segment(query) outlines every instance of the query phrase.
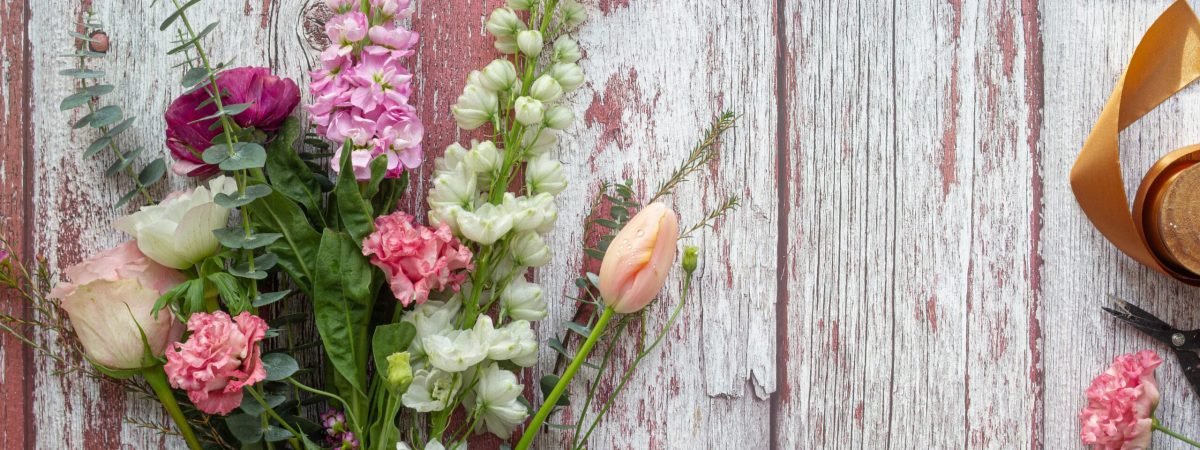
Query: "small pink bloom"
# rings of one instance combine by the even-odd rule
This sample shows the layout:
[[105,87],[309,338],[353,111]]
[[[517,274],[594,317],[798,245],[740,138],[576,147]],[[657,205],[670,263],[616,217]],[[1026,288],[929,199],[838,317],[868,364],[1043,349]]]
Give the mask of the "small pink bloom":
[[350,104],[365,111],[373,111],[378,106],[392,107],[407,103],[411,90],[410,82],[413,76],[395,59],[391,57],[390,53],[386,54],[363,53],[361,62],[354,69],[354,73],[350,75],[352,84],[356,87],[352,90]]
[[1159,402],[1160,396],[1154,371],[1163,361],[1154,351],[1146,350],[1133,354],[1122,355],[1115,358],[1112,366],[1094,380],[1086,392],[1088,403],[1079,415],[1082,442],[1104,450],[1148,449],[1153,431],[1153,414]]
[[395,213],[377,218],[375,222],[376,230],[363,241],[363,255],[371,257],[371,263],[383,271],[394,295],[405,307],[414,302],[421,304],[427,301],[430,291],[452,289],[457,292],[466,275],[465,271],[472,268],[472,253],[453,236],[448,226],[444,224],[435,229],[414,223],[414,217],[404,212]]
[[381,15],[386,20],[391,20],[407,18],[413,13],[413,4],[411,0],[371,0],[372,11]]
[[185,343],[176,343],[172,351],[167,351],[167,362],[164,369],[173,387],[187,391],[190,400],[202,411],[209,414],[225,415],[240,406],[243,396],[243,387],[253,385],[265,379],[266,372],[262,364],[260,342],[265,336],[268,326],[264,320],[245,311],[232,319],[225,312],[219,311],[213,313],[194,313],[186,325],[192,334]]
[[655,298],[664,286],[676,254],[676,243],[679,236],[678,221],[675,213],[660,203],[655,203],[647,206],[632,218],[613,239],[601,265],[599,289],[604,302],[618,313],[626,314],[641,310]]
[[365,146],[370,143],[375,133],[375,122],[363,116],[361,110],[353,109],[346,109],[334,113],[328,131],[329,138],[339,142],[349,140],[357,146]]
[[158,264],[146,257],[138,248],[135,242],[130,241],[108,250],[65,270],[67,281],[59,283],[50,294],[51,298],[59,299],[89,359],[109,369],[136,369],[142,366],[145,346],[140,335],[144,332],[154,357],[159,356],[183,334],[183,327],[169,310],[162,310],[156,317],[151,311],[159,296],[187,279],[181,273]]
[[327,22],[326,27],[327,35],[331,42],[339,48],[339,53],[345,54],[352,50],[353,45],[367,37],[369,25],[367,16],[359,11],[352,11],[334,17]]
[[371,27],[368,34],[373,45],[363,50],[370,53],[376,53],[382,51],[389,54],[394,58],[402,58],[412,55],[419,38],[418,33],[412,31],[400,26],[393,26],[382,25]]

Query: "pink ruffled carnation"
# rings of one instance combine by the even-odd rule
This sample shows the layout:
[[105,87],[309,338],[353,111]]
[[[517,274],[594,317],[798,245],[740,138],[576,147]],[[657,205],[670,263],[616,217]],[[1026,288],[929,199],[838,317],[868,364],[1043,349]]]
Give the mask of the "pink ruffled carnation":
[[371,0],[369,15],[341,1],[330,1],[330,6],[341,13],[327,22],[326,31],[332,45],[320,54],[321,69],[311,73],[310,88],[315,101],[306,107],[319,133],[337,144],[333,167],[335,171],[340,170],[341,146],[348,141],[353,145],[351,160],[357,180],[370,179],[370,162],[381,155],[387,158],[387,178],[398,178],[405,170],[419,167],[422,162],[421,142],[425,131],[415,109],[409,103],[412,92],[412,74],[401,62],[414,53],[419,35],[395,22],[411,15],[412,3],[408,0]]
[[202,411],[209,414],[225,415],[241,405],[244,387],[253,385],[265,379],[266,373],[261,360],[261,349],[258,344],[265,336],[269,325],[261,318],[246,311],[231,319],[225,312],[218,311],[212,314],[204,313],[193,314],[188,321],[188,329],[192,334],[185,343],[176,343],[173,350],[167,352],[167,362],[164,369],[172,386],[187,391],[190,400]]
[[372,263],[384,272],[395,297],[406,307],[414,302],[421,304],[427,301],[430,291],[452,289],[457,292],[466,275],[465,271],[472,268],[472,252],[455,238],[447,225],[443,224],[435,229],[414,223],[414,217],[401,211],[375,219],[376,230],[363,241],[363,254],[370,257]]
[[1103,450],[1148,449],[1153,431],[1153,414],[1159,402],[1160,396],[1154,371],[1163,361],[1154,351],[1146,350],[1133,354],[1121,355],[1114,359],[1113,365],[1094,380],[1086,392],[1088,403],[1079,415],[1082,442]]

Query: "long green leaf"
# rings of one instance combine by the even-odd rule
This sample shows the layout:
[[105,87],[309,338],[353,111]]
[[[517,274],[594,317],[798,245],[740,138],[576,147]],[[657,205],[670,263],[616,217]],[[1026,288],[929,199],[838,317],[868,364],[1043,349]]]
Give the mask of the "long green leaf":
[[317,259],[313,293],[314,313],[318,330],[331,362],[336,370],[360,394],[365,392],[367,339],[372,306],[373,274],[370,264],[350,237],[344,233],[326,229],[322,237]]
[[386,373],[388,369],[386,358],[395,353],[406,351],[416,335],[416,328],[408,322],[393,323],[376,327],[372,339],[372,351],[377,373]]
[[349,140],[347,146],[343,149],[341,157],[341,168],[334,192],[339,213],[345,229],[354,239],[356,245],[360,245],[365,237],[374,231],[372,207],[362,195],[354,173],[350,155]]
[[290,199],[300,204],[317,217],[321,217],[319,204],[321,190],[312,173],[306,166],[293,147],[301,132],[299,119],[290,116],[283,124],[277,136],[267,147],[267,155],[266,168],[270,184],[274,189]]
[[281,238],[266,247],[269,252],[279,256],[278,264],[283,268],[302,291],[311,294],[316,262],[321,236],[309,223],[298,205],[276,191],[247,205],[257,229],[261,232],[281,233]]

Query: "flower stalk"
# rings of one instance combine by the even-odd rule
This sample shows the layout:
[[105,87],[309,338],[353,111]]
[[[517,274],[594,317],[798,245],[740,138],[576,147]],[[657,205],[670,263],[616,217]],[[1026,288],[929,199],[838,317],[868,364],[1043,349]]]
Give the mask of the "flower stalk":
[[142,374],[147,382],[152,388],[156,395],[175,423],[190,450],[201,450],[202,447],[196,436],[194,431],[177,403],[162,366],[155,366],[143,370]]
[[1196,448],[1200,448],[1200,443],[1185,436],[1175,431],[1161,425],[1157,419],[1154,419],[1153,430],[1161,432],[1165,434],[1190,445]]

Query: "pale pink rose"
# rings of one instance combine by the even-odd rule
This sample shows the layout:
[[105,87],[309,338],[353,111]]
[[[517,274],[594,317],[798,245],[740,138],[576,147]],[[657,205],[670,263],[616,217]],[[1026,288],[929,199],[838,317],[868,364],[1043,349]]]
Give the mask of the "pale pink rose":
[[641,310],[653,300],[663,288],[676,254],[676,243],[679,236],[678,221],[675,213],[660,203],[655,203],[647,206],[632,218],[613,239],[603,259],[599,275],[599,289],[604,302],[618,313],[626,314]]
[[375,222],[376,230],[363,241],[363,255],[371,257],[371,263],[383,271],[394,295],[405,307],[414,302],[421,304],[427,301],[430,291],[451,289],[457,291],[467,275],[465,271],[472,269],[472,253],[453,236],[448,226],[444,224],[435,229],[414,223],[413,216],[402,211],[377,218]]
[[1079,415],[1081,427],[1081,438],[1084,444],[1092,445],[1096,449],[1117,450],[1145,449],[1149,447],[1153,430],[1153,414],[1159,402],[1160,396],[1154,371],[1163,361],[1154,351],[1146,350],[1133,354],[1122,355],[1115,358],[1112,366],[1094,380],[1086,392],[1088,402]]
[[212,314],[204,313],[192,314],[186,327],[192,333],[186,342],[176,344],[171,351],[166,352],[167,362],[164,369],[172,386],[187,391],[189,399],[202,411],[209,414],[225,415],[240,405],[243,397],[243,387],[253,385],[265,379],[266,372],[262,364],[260,343],[269,327],[264,320],[245,311],[232,319],[224,312],[218,311]]
[[100,253],[64,271],[68,281],[61,282],[51,291],[50,298],[58,299],[61,307],[66,312],[85,353],[92,362],[110,369],[135,369],[143,367],[144,345],[141,332],[145,332],[146,340],[154,357],[161,356],[170,344],[178,340],[183,332],[183,327],[169,310],[160,311],[157,317],[150,312],[160,295],[186,280],[181,273],[156,263],[144,255],[134,242],[130,241]]

